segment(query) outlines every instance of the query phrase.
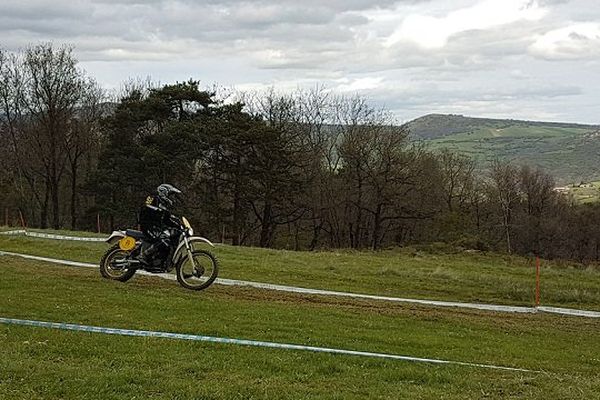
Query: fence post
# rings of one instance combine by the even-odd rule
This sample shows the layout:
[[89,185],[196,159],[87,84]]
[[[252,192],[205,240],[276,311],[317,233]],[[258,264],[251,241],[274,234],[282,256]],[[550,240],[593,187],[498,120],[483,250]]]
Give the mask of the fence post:
[[540,306],[540,260],[539,256],[536,256],[536,285],[535,302],[535,306],[538,307]]
[[97,233],[101,233],[101,231],[100,218],[99,213],[97,213]]
[[9,214],[8,207],[5,207],[5,226],[9,227]]

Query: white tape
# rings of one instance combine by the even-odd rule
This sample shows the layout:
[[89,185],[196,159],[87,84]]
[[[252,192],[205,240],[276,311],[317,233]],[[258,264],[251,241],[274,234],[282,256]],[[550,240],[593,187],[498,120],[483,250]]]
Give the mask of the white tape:
[[11,230],[9,231],[0,231],[0,235],[18,235],[25,234],[26,231],[24,230]]
[[128,336],[153,337],[210,342],[279,349],[298,350],[325,353],[348,355],[416,362],[439,364],[446,364],[481,368],[521,372],[540,372],[525,369],[484,364],[427,358],[422,358],[391,354],[339,349],[262,341],[216,337],[155,331],[135,330],[114,328],[110,328],[76,324],[58,323],[30,320],[25,320],[0,317],[0,323],[16,325],[40,327],[65,330]]
[[5,235],[24,235],[30,237],[59,240],[79,241],[94,242],[102,242],[106,241],[106,238],[100,237],[89,237],[71,236],[56,234],[41,233],[39,232],[23,230],[14,230],[8,231],[0,232],[0,234]]
[[[486,311],[517,313],[532,313],[541,312],[593,318],[600,318],[600,312],[596,311],[549,307],[533,307],[513,306],[478,303],[453,302],[433,300],[404,298],[373,295],[297,287],[258,282],[218,278],[214,283],[227,286],[244,286],[262,289],[313,295],[345,297],[360,299],[376,300],[403,303],[416,304],[428,306],[474,309]],[[98,264],[85,263],[67,260],[56,259],[25,254],[4,251],[0,251],[0,255],[14,256],[52,263],[83,267],[88,267],[97,268]],[[159,274],[155,274],[144,271],[137,271],[140,275],[155,276],[170,280],[177,280],[174,275],[165,273]]]
[[49,239],[60,240],[78,241],[95,242],[105,242],[107,238],[103,237],[90,237],[68,236],[56,234],[50,234],[35,232],[26,231],[25,236]]
[[34,260],[47,262],[51,263],[68,265],[72,266],[83,267],[89,267],[96,268],[99,266],[95,264],[73,261],[65,260],[43,257],[32,255],[10,252],[4,251],[0,251],[0,255],[13,256]]
[[533,313],[537,311],[532,307],[510,306],[489,304],[454,302],[420,299],[402,298],[374,295],[316,289],[305,288],[265,283],[226,279],[218,279],[217,282],[223,285],[242,286],[248,286],[256,288],[297,293],[330,296],[334,296],[387,301],[393,302],[408,303],[444,307],[456,307],[482,310],[519,313]]
[[577,316],[595,318],[600,318],[600,312],[587,310],[582,310],[565,308],[542,306],[537,307],[537,309],[542,312],[567,315],[573,316]]

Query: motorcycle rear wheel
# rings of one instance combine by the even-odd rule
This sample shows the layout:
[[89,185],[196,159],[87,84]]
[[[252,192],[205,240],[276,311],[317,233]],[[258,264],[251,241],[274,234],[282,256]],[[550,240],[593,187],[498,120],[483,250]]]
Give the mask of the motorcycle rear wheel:
[[119,244],[115,244],[104,254],[100,262],[100,273],[104,278],[124,282],[128,281],[135,274],[136,270],[132,269],[115,268],[112,264],[118,258],[126,258],[131,252],[120,249]]
[[218,262],[215,256],[208,251],[202,250],[193,250],[192,255],[194,261],[195,269],[189,258],[189,254],[185,253],[176,266],[176,273],[179,284],[185,288],[196,291],[205,289],[213,283],[217,277],[219,268]]

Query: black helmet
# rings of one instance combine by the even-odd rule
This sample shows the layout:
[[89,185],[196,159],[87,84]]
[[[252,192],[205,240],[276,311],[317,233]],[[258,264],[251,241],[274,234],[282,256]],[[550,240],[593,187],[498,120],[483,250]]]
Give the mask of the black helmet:
[[160,200],[161,205],[166,208],[170,208],[173,206],[176,196],[181,195],[182,192],[180,190],[169,184],[162,184],[157,187],[157,194]]

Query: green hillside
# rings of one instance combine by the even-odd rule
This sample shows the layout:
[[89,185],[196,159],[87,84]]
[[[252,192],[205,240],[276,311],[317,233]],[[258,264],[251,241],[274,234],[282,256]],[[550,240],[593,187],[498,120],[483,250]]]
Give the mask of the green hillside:
[[499,158],[541,167],[553,175],[559,184],[594,180],[600,177],[600,126],[578,124],[478,118],[473,118],[455,115],[430,114],[412,121],[408,124],[412,137],[430,143],[433,148],[448,148],[471,156],[476,159],[480,168],[485,169],[490,161],[497,157]]

